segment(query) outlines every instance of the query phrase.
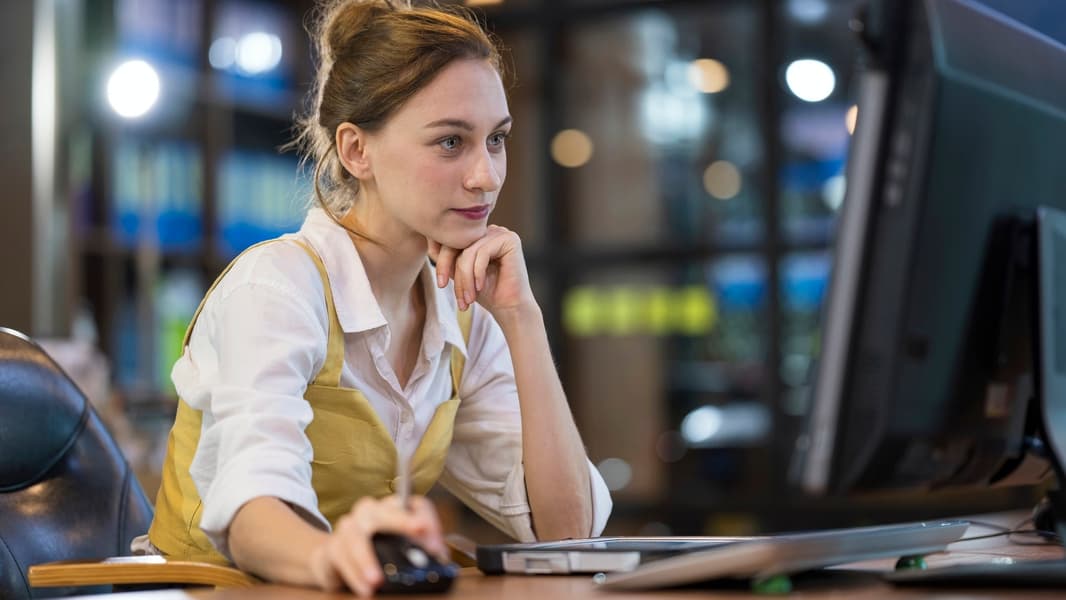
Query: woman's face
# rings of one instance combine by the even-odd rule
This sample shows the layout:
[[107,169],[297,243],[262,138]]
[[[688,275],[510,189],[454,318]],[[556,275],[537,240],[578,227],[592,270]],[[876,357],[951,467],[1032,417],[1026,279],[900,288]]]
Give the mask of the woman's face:
[[362,181],[362,188],[368,193],[356,203],[368,202],[361,212],[363,223],[375,236],[380,235],[386,240],[398,241],[415,233],[453,248],[465,248],[485,234],[488,217],[494,207],[506,174],[505,140],[511,128],[511,119],[499,74],[486,60],[463,59],[449,63],[432,81],[403,104],[380,129],[368,135],[365,143],[371,181]]

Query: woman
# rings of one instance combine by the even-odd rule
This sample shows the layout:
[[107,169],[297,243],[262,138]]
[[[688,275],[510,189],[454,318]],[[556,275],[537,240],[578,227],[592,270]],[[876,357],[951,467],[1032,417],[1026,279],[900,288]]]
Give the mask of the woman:
[[313,111],[303,122],[300,141],[314,164],[316,201],[299,232],[245,251],[215,283],[190,326],[184,352],[171,374],[182,400],[171,436],[152,528],[133,548],[180,558],[228,562],[273,581],[335,589],[345,585],[360,595],[370,594],[383,579],[369,539],[376,532],[399,532],[443,557],[446,552],[436,514],[426,499],[415,495],[407,509],[397,498],[396,462],[411,459],[410,484],[421,494],[438,481],[498,528],[521,540],[584,537],[601,533],[612,504],[602,480],[587,459],[550,356],[542,316],[531,291],[518,235],[487,223],[506,175],[505,141],[512,127],[495,47],[475,20],[464,12],[351,0],[324,5],[317,29],[320,62]]

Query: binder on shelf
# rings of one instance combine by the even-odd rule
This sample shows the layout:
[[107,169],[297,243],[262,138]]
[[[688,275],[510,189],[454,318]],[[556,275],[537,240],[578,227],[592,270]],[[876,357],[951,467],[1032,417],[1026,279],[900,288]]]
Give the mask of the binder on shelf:
[[193,68],[197,68],[201,39],[203,2],[199,0],[183,0],[177,3],[170,0],[117,0],[114,12],[119,47],[122,53],[147,56],[160,61]]
[[195,250],[202,240],[202,206],[200,193],[202,182],[201,158],[199,150],[190,143],[169,143],[160,147],[157,158],[162,184],[158,192],[159,205],[156,216],[157,235],[162,250]]
[[154,387],[158,390],[171,394],[175,391],[170,376],[174,363],[181,357],[184,334],[206,289],[199,274],[189,269],[177,269],[163,275],[157,286],[155,310],[156,347],[154,351],[155,365],[154,373],[155,377]]
[[274,156],[266,153],[236,150],[228,153],[221,160],[218,179],[218,233],[216,237],[221,255],[231,259],[245,248],[257,242],[297,230],[301,224],[310,192],[310,183],[300,176],[297,162],[294,158]]
[[135,245],[141,226],[141,178],[140,155],[136,144],[124,138],[118,142],[115,148],[112,163],[112,182],[113,196],[111,206],[111,231],[115,241],[124,246],[131,247]]
[[[155,285],[154,304],[150,307],[143,305],[150,300],[129,294],[118,304],[111,333],[113,349],[113,366],[116,385],[135,403],[143,400],[154,401],[172,396],[175,391],[169,374],[181,354],[184,333],[206,289],[200,273],[192,269],[182,268],[162,273]],[[141,308],[151,308],[150,321],[142,321]]]
[[145,354],[141,341],[138,336],[137,315],[136,305],[132,296],[126,296],[119,302],[115,315],[111,333],[112,339],[114,370],[116,385],[121,389],[127,390],[146,387],[143,376],[142,360]]
[[117,143],[113,160],[113,194],[111,222],[112,235],[119,245],[130,249],[150,243],[163,251],[196,251],[203,240],[203,219],[201,150],[192,143],[174,141],[144,142],[131,138],[123,138]]

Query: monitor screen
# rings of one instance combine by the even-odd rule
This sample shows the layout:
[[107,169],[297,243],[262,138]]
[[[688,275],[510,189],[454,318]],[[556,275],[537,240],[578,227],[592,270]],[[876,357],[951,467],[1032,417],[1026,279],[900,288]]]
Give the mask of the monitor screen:
[[1042,427],[1034,401],[1039,385],[1037,339],[1041,324],[1035,307],[1034,222],[1038,206],[1066,209],[1066,46],[974,0],[884,0],[869,3],[860,28],[865,60],[859,91],[858,121],[847,164],[847,192],[837,232],[833,267],[814,382],[810,421],[799,440],[791,477],[814,494],[892,490],[935,490],[1039,482],[1051,475],[1051,463],[1039,459]]

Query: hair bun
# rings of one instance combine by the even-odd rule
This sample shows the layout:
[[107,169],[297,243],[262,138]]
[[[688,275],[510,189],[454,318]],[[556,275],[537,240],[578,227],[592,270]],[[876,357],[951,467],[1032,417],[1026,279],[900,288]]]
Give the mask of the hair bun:
[[325,4],[322,9],[321,32],[319,39],[322,45],[320,49],[322,56],[332,61],[351,47],[357,37],[367,29],[373,20],[382,15],[398,9],[410,7],[410,1],[388,0],[341,0]]

